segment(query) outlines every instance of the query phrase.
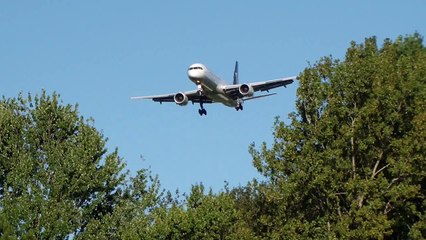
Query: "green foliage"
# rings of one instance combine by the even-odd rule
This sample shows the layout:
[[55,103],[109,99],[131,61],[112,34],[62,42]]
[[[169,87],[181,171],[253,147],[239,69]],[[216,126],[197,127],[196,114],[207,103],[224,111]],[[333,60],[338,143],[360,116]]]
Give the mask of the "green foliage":
[[59,97],[56,93],[48,97],[44,91],[40,96],[24,98],[21,94],[17,99],[3,99],[0,103],[0,214],[1,236],[13,235],[19,238],[65,238],[71,235],[78,236],[83,233],[92,221],[101,219],[112,211],[119,197],[119,186],[124,182],[124,176],[121,172],[124,166],[116,151],[106,155],[105,139],[93,126],[90,121],[86,121],[78,115],[77,108],[70,105],[62,106],[59,102]]
[[234,207],[233,199],[225,193],[214,194],[210,191],[207,195],[204,191],[204,186],[202,184],[193,186],[190,194],[186,198],[185,202],[178,204],[174,203],[167,209],[158,209],[155,215],[155,224],[151,234],[152,239],[242,239],[235,232],[237,225],[237,221],[239,218],[239,214]]
[[157,177],[152,177],[147,170],[140,170],[135,177],[131,179],[131,184],[124,187],[124,192],[120,196],[120,200],[114,207],[113,211],[109,213],[102,218],[91,222],[84,233],[78,237],[82,239],[152,239],[149,236],[153,223],[153,211],[156,209],[164,209],[162,202],[162,192],[160,192],[160,185]]
[[275,125],[274,144],[269,149],[264,143],[260,151],[256,151],[254,145],[250,149],[255,167],[268,179],[266,187],[259,188],[258,192],[265,196],[267,204],[273,213],[269,216],[275,224],[271,227],[260,221],[256,223],[266,228],[272,238],[283,236],[296,239],[341,238],[359,239],[378,238],[392,238],[401,239],[426,237],[425,213],[426,138],[426,112],[426,52],[419,34],[392,41],[386,39],[382,48],[378,49],[375,37],[366,39],[363,44],[352,43],[344,61],[333,60],[330,56],[323,58],[316,64],[304,70],[299,78],[300,84],[297,94],[296,113],[291,114],[291,124],[287,125],[278,120]]

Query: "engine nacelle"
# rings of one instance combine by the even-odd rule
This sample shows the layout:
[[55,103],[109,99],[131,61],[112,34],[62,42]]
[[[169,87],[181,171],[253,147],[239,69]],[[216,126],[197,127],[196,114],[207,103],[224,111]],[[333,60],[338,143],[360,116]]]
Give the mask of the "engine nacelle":
[[249,97],[253,96],[254,92],[254,90],[252,86],[247,84],[242,84],[239,88],[239,93],[245,97]]
[[178,93],[176,94],[175,94],[174,98],[174,102],[179,105],[182,106],[183,106],[187,105],[188,101],[188,96],[183,93]]

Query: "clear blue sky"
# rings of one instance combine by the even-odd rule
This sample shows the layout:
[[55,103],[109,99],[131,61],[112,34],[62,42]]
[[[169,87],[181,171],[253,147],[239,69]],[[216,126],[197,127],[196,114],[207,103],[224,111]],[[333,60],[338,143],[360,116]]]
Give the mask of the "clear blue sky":
[[376,35],[380,43],[385,38],[395,39],[399,35],[413,34],[417,30],[421,35],[426,35],[426,0],[401,1],[386,0],[374,1],[223,1],[57,1],[0,1],[0,96],[16,97],[20,91],[38,93],[43,89],[60,93],[65,104],[78,104],[81,116],[95,118],[95,126],[109,138],[108,145],[110,153],[116,146],[133,175],[140,168],[151,168],[152,172],[159,175],[163,187],[169,190],[189,191],[191,184],[202,182],[216,191],[223,188],[225,179],[232,186],[244,185],[254,177],[258,177],[247,150],[250,143],[272,142],[274,116],[279,116],[288,123],[287,115],[293,111],[298,83],[275,90],[278,95],[246,103],[244,111],[240,112],[217,104],[207,105],[208,115],[202,118],[197,114],[198,105],[182,107],[172,104],[160,104],[149,101],[131,101],[129,96],[160,94],[195,89],[194,85],[187,79],[186,68],[194,62],[202,62],[225,80],[231,81],[235,59],[240,61],[240,82],[250,82],[297,75],[311,63],[326,55],[342,58],[351,40],[361,42],[366,37]]

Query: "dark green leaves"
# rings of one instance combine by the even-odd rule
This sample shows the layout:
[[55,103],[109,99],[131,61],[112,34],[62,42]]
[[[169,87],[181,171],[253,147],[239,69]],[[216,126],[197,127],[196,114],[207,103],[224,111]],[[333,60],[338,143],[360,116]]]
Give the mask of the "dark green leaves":
[[382,48],[377,47],[375,38],[367,38],[363,44],[352,43],[346,54],[345,61],[336,61],[329,57],[321,59],[317,64],[304,70],[299,78],[300,84],[296,106],[298,111],[290,115],[292,120],[290,126],[277,121],[274,135],[275,141],[270,149],[265,144],[259,152],[251,148],[255,167],[268,178],[265,193],[271,200],[270,207],[280,213],[272,216],[274,221],[280,223],[271,230],[271,234],[279,233],[300,238],[353,238],[357,239],[390,237],[394,238],[425,237],[425,200],[426,150],[424,146],[425,139],[426,67],[426,52],[419,34],[404,38],[400,37],[394,43],[387,39]]

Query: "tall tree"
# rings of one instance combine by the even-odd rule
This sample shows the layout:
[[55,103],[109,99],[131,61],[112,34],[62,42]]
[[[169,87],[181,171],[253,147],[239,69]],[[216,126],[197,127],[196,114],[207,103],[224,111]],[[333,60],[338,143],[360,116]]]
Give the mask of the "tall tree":
[[49,96],[44,92],[39,96],[25,98],[21,95],[17,98],[8,99],[4,98],[0,101],[0,236],[15,236],[19,238],[66,238],[70,236],[77,237],[86,231],[87,227],[92,221],[101,219],[112,212],[120,197],[120,188],[124,182],[125,176],[122,172],[124,165],[117,152],[107,153],[105,146],[106,140],[102,134],[96,130],[91,120],[87,121],[78,115],[77,106],[62,105],[57,94]]
[[253,144],[251,151],[255,167],[268,179],[267,186],[258,189],[266,198],[273,227],[257,222],[266,228],[269,237],[286,236],[290,238],[340,238],[363,239],[373,238],[418,239],[426,237],[426,201],[425,196],[426,180],[426,50],[418,33],[411,36],[399,37],[395,42],[386,39],[380,49],[374,37],[368,38],[361,44],[352,43],[343,62],[326,56],[313,66],[306,68],[300,76],[300,86],[297,93],[296,112],[291,115],[291,124],[276,120],[273,145],[269,147],[265,144],[257,151]]

